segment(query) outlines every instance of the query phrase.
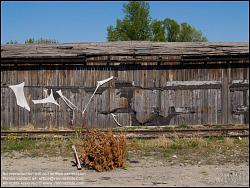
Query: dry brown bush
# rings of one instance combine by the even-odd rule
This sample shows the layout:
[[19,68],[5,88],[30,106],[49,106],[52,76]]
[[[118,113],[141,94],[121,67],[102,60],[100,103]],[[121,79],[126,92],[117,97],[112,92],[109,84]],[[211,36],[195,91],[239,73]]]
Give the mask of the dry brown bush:
[[89,169],[94,169],[99,172],[111,170],[117,167],[123,167],[125,166],[125,162],[126,148],[127,141],[126,137],[124,133],[120,133],[119,135],[114,135],[111,131],[107,132],[103,132],[94,130],[89,130],[84,134],[81,146],[81,154],[80,159],[83,163],[83,165]]

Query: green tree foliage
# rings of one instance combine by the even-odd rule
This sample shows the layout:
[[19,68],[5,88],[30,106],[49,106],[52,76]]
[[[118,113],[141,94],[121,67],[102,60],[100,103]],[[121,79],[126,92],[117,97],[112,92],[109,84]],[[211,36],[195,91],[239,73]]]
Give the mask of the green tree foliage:
[[60,43],[56,40],[52,39],[41,38],[36,40],[34,38],[30,38],[26,40],[25,43],[26,44],[55,44]]
[[153,41],[165,42],[166,40],[166,38],[165,29],[162,21],[154,20],[153,20],[151,24],[151,36],[150,40]]
[[[27,38],[29,39],[25,40],[25,44],[57,44],[60,43],[56,40],[52,39],[41,38],[36,40],[33,38]],[[19,42],[11,40],[12,41],[10,41],[5,44],[19,44]]]
[[18,43],[15,39],[15,41],[12,40],[6,43],[7,44],[18,44]]
[[180,26],[180,30],[179,37],[178,41],[185,42],[197,42],[195,41],[201,42],[205,42],[207,41],[206,37],[202,36],[202,32],[197,30],[187,23],[181,23]]
[[149,4],[145,2],[141,1],[131,1],[127,4],[124,4],[123,9],[125,16],[123,20],[117,19],[116,23],[116,27],[110,26],[107,28],[108,34],[108,40],[110,41],[114,41],[141,40],[148,40],[150,37],[151,28],[150,27],[150,22],[151,20],[149,14]]
[[166,41],[171,42],[176,42],[181,40],[179,40],[180,30],[180,26],[176,21],[172,19],[166,18],[163,22],[163,26],[165,31],[167,34]]
[[178,23],[174,20],[169,18],[162,20],[156,20],[151,21],[149,3],[142,1],[131,1],[124,5],[123,10],[125,15],[123,20],[117,19],[116,23],[116,27],[110,26],[107,29],[108,35],[107,37],[108,41],[116,41],[139,40],[147,40],[165,42],[203,42],[207,41],[207,37],[203,36],[202,32],[196,29],[187,23]]

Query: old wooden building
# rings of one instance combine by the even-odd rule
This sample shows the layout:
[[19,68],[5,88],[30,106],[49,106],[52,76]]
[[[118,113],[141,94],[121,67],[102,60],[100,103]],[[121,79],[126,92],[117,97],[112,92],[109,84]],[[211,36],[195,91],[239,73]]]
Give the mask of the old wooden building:
[[[1,127],[13,129],[18,129],[28,126],[44,129],[62,129],[80,127],[95,127],[104,128],[117,126],[112,114],[116,115],[116,120],[123,126],[144,125],[203,124],[248,124],[249,94],[249,43],[168,43],[146,42],[104,42],[104,43],[44,44],[1,45]],[[14,93],[8,86],[15,85],[25,82],[24,93],[30,107],[30,111],[18,106]],[[114,79],[100,87],[87,108],[86,113],[82,116],[82,111],[96,88],[97,81],[105,79],[114,75]],[[51,89],[56,100],[60,106],[51,103],[41,104],[34,104],[31,100],[44,98],[50,93]],[[81,110],[71,110],[56,92],[60,89],[65,97],[66,97]]]

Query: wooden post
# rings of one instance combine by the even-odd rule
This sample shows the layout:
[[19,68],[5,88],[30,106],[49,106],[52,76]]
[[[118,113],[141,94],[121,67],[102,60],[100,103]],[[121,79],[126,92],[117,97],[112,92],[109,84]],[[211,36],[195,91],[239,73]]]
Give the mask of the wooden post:
[[[243,90],[243,106],[249,106],[248,101],[247,101],[249,96],[248,94],[248,90]],[[248,69],[244,69],[243,72],[243,80],[249,80],[248,71]],[[245,124],[249,124],[249,113],[244,113],[244,122]]]
[[222,109],[222,114],[221,112],[222,118],[222,124],[227,125],[225,124],[230,124],[232,120],[231,107],[231,97],[229,88],[230,76],[230,71],[229,62],[227,62],[227,65],[225,69],[222,69],[222,86],[221,93],[222,105],[221,103]]
[[228,103],[227,108],[227,115],[228,121],[227,119],[227,124],[232,124],[232,103],[231,92],[229,87],[232,82],[231,73],[231,63],[229,60],[227,63],[227,88]]
[[161,78],[162,70],[160,68],[160,63],[158,63],[157,67],[158,73],[156,77],[157,77],[156,83],[155,87],[158,87],[159,89],[157,92],[157,109],[158,107],[157,111],[158,109],[160,114],[161,112],[161,102],[162,104],[161,97],[161,89],[160,91],[161,85]]
[[221,96],[221,115],[222,119],[221,117],[222,124],[227,124],[228,122],[228,113],[227,115],[228,107],[228,80],[227,69],[222,69],[222,79]]
[[76,165],[78,170],[81,170],[81,166],[76,150],[75,145],[72,145],[72,147],[74,154]]

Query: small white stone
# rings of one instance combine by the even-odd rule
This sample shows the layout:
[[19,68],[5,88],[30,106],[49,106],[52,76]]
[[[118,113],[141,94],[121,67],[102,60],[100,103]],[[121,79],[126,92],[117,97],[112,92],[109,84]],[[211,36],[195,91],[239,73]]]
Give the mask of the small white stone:
[[177,159],[177,156],[175,155],[172,156],[173,159]]

